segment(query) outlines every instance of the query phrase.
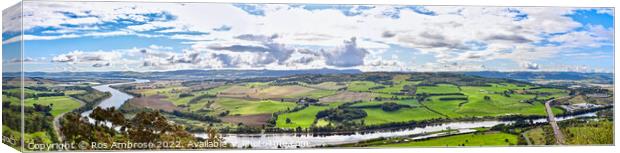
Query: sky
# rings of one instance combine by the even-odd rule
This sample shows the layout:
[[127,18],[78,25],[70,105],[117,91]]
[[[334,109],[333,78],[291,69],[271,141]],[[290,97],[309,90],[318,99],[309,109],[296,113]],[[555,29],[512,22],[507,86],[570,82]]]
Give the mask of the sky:
[[[544,71],[613,72],[614,36],[613,8],[525,7],[427,6],[376,5],[269,4],[181,3],[93,2],[55,2],[25,1],[22,15],[12,7],[3,12],[3,64],[8,65],[23,61],[25,71],[57,72],[62,71],[164,71],[188,69],[272,69],[276,70],[303,69],[358,69],[364,71]],[[22,37],[24,45],[24,59],[20,60],[10,51],[18,50]],[[24,34],[20,35],[20,23],[23,19]]]

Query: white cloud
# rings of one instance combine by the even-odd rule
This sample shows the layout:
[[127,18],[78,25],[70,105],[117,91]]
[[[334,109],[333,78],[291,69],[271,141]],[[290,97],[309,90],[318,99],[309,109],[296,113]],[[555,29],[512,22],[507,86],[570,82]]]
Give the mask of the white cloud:
[[595,10],[598,12],[596,13],[603,14],[607,14],[613,16],[614,16],[614,9],[610,8],[599,8]]
[[[264,16],[252,15],[232,5],[220,3],[194,3],[187,5],[180,3],[61,2],[26,2],[24,11],[29,17],[24,18],[25,28],[42,27],[53,27],[58,35],[46,35],[28,34],[23,37],[27,40],[49,40],[90,36],[99,37],[129,35],[136,35],[144,37],[165,37],[173,39],[182,39],[193,46],[189,49],[173,51],[169,48],[150,47],[143,55],[141,65],[177,68],[191,67],[192,63],[198,67],[256,67],[279,66],[301,67],[305,64],[309,67],[363,67],[375,65],[391,65],[388,61],[378,62],[374,59],[369,59],[367,55],[381,52],[395,46],[405,48],[404,52],[419,52],[431,54],[436,58],[433,68],[446,67],[445,63],[455,62],[462,63],[501,59],[519,63],[523,61],[534,61],[552,57],[572,48],[583,47],[598,47],[606,45],[613,45],[613,29],[599,26],[584,25],[571,19],[566,15],[574,12],[576,8],[558,7],[525,7],[521,8],[491,7],[475,7],[435,6],[423,7],[427,11],[435,12],[433,16],[422,14],[409,9],[399,9],[400,6],[378,5],[366,10],[351,9],[357,16],[348,16],[336,9],[309,10],[277,4],[259,5],[255,6],[264,11]],[[118,23],[127,20],[146,23],[129,26],[110,32],[93,30],[96,26],[67,27],[62,24],[87,25],[96,25],[104,23]],[[174,16],[173,20],[152,20],[143,14],[165,14]],[[546,40],[549,36],[550,41],[562,43],[558,46],[540,46],[532,43]],[[479,64],[461,65],[453,69],[477,68],[484,67]],[[609,9],[597,9],[598,13],[614,13]],[[404,67],[421,68],[421,65],[411,65],[400,63]],[[79,19],[65,16],[60,12],[68,12]],[[164,28],[151,34],[142,32]],[[574,31],[580,27],[586,27],[584,31]],[[201,34],[186,34],[197,31]],[[550,34],[566,33],[560,36]],[[216,30],[226,26],[226,30]]]
[[540,65],[536,63],[529,62],[525,62],[521,64],[521,67],[525,68],[523,69],[532,70],[538,70],[540,67]]
[[[52,62],[63,63],[73,64],[86,63],[95,64],[92,66],[97,67],[101,67],[101,66],[106,65],[110,65],[108,64],[114,60],[117,60],[121,58],[121,54],[120,52],[112,51],[99,51],[91,52],[77,51],[73,51],[68,53],[55,56],[51,59]],[[102,65],[102,61],[104,64]]]
[[339,47],[334,50],[322,50],[322,54],[326,57],[326,64],[329,65],[339,67],[350,67],[362,65],[364,64],[364,59],[368,53],[368,49],[358,47],[355,36],[349,40],[345,40],[343,46]]
[[562,47],[568,47],[572,48],[583,47],[590,47],[597,48],[603,45],[613,45],[613,29],[609,28],[605,28],[601,26],[594,26],[588,25],[584,31],[575,31],[560,35],[550,38],[550,41],[561,43],[563,44]]

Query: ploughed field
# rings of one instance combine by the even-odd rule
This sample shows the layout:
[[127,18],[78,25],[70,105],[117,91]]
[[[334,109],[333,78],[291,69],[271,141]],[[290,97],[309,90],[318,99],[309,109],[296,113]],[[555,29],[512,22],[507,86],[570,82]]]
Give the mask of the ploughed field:
[[[133,84],[128,87],[117,87],[126,92],[152,100],[152,104],[137,100],[131,100],[121,109],[130,110],[139,110],[143,108],[157,109],[169,112],[179,112],[201,116],[211,116],[222,121],[209,123],[216,127],[237,127],[241,126],[258,127],[272,127],[284,129],[307,129],[313,127],[364,126],[378,126],[391,124],[442,119],[464,119],[480,117],[499,117],[512,115],[535,116],[546,116],[543,101],[568,96],[569,91],[564,89],[544,87],[534,84],[510,80],[474,78],[457,75],[437,76],[409,74],[372,73],[341,76],[298,76],[270,79],[249,79],[230,81],[195,81],[191,82],[175,81],[154,81],[147,83]],[[564,113],[562,109],[553,108],[554,113],[559,114]],[[193,118],[183,118],[189,120]]]

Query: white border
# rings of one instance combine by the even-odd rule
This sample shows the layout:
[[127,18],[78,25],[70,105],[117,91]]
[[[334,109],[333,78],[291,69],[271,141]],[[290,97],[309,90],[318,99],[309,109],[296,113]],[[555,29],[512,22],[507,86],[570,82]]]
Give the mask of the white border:
[[[617,7],[619,1],[609,0],[559,0],[555,1],[535,0],[383,0],[379,1],[375,0],[134,0],[132,1],[153,2],[226,2],[249,3],[311,3],[334,4],[389,4],[412,5],[461,5],[484,6],[544,6],[567,7]],[[618,128],[615,128],[615,134],[616,146],[591,146],[577,147],[573,146],[559,147],[549,146],[551,147],[491,147],[469,148],[417,148],[395,149],[322,149],[318,150],[314,149],[296,150],[234,150],[212,151],[209,152],[246,153],[250,152],[257,153],[272,153],[276,152],[297,153],[309,153],[319,151],[323,153],[363,152],[376,152],[409,153],[413,152],[424,153],[428,152],[439,153],[449,153],[453,152],[466,153],[472,152],[475,153],[495,153],[499,152],[506,153],[536,153],[540,152],[549,153],[569,153],[573,152],[586,153],[597,153],[616,152],[619,150],[617,145],[619,136]],[[1,9],[5,9],[16,4],[21,0],[0,0]],[[5,153],[12,153],[17,151],[3,144],[0,147],[0,152]],[[133,0],[79,0],[82,1],[131,1]],[[618,62],[614,64],[615,69],[614,72],[619,72]],[[187,151],[166,151],[164,152],[176,153],[189,152]],[[619,79],[614,76],[614,82],[617,83]],[[614,54],[614,58],[618,59],[619,54]],[[618,16],[616,15],[614,20],[618,22]],[[619,95],[619,91],[615,90],[615,95]],[[618,113],[616,113],[614,118],[618,118]],[[615,39],[619,36],[614,33]],[[618,25],[614,24],[616,30]],[[66,2],[71,0],[62,0]],[[146,151],[137,151],[140,152],[148,152]]]

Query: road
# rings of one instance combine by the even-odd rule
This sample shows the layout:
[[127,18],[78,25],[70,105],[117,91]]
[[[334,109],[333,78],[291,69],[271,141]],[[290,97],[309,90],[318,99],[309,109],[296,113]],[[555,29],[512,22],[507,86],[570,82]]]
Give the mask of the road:
[[555,120],[555,117],[553,113],[550,104],[554,101],[553,99],[546,102],[545,103],[545,107],[548,117],[547,119],[553,130],[556,141],[556,144],[560,145],[564,144],[564,136],[561,131]]
[[529,131],[527,131],[523,133],[522,134],[522,135],[526,141],[527,143],[527,145],[532,145],[532,143],[528,137],[527,138],[527,133]]

